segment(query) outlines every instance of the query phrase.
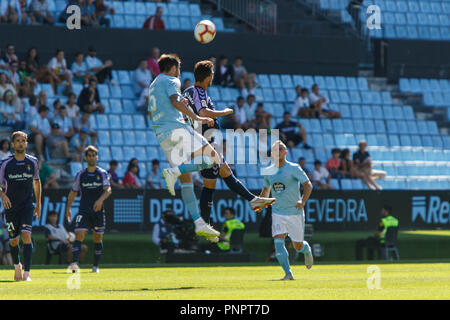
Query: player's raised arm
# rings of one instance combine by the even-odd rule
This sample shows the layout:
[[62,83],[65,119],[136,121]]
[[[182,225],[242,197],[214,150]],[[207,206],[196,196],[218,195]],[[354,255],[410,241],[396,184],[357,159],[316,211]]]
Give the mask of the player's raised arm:
[[230,108],[227,108],[223,110],[214,110],[207,108],[202,108],[201,110],[200,108],[199,115],[202,117],[216,118],[229,115],[234,113],[234,110]]
[[211,127],[214,126],[214,120],[210,118],[207,118],[201,117],[197,115],[187,107],[185,102],[182,100],[180,95],[176,94],[170,96],[170,100],[171,100],[173,106],[179,111],[190,118],[191,118],[196,121],[207,124]]

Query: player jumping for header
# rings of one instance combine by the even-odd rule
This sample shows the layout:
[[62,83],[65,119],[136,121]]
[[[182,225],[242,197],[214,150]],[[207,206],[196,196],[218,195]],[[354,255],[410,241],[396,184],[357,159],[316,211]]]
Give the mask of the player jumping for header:
[[[180,90],[181,85],[179,79],[181,62],[177,55],[171,54],[165,54],[157,61],[161,72],[154,80],[149,87],[148,113],[151,121],[152,128],[155,132],[158,141],[172,168],[164,169],[163,172],[169,192],[175,196],[174,186],[179,177],[181,184],[181,196],[194,222],[196,235],[207,237],[217,237],[220,233],[207,224],[201,217],[193,187],[191,172],[204,170],[222,162],[219,155],[203,136],[194,131],[184,120],[183,115],[210,126],[214,126],[214,119],[198,116],[187,107],[187,99],[182,98]],[[187,162],[194,160],[192,164]]]
[[[267,197],[271,191],[276,200],[272,210],[272,235],[274,239],[276,255],[278,261],[285,272],[285,277],[281,280],[294,280],[289,263],[289,255],[285,245],[285,237],[289,236],[296,251],[305,255],[305,266],[309,269],[313,266],[313,258],[309,244],[304,239],[304,224],[305,220],[304,211],[304,207],[312,191],[312,185],[307,176],[298,164],[293,163],[286,160],[287,150],[286,145],[279,140],[272,145],[271,154],[274,160],[274,164],[265,169],[264,186],[260,196]],[[304,191],[302,196],[300,192],[300,183],[303,185]]]
[[110,183],[109,174],[103,169],[97,166],[98,156],[98,150],[93,146],[88,146],[84,151],[87,168],[80,170],[77,174],[72,189],[69,193],[66,209],[66,218],[70,224],[72,216],[70,209],[78,193],[81,192],[81,198],[78,213],[74,219],[75,224],[74,228],[75,234],[75,240],[72,247],[73,261],[68,268],[74,272],[79,271],[78,262],[79,256],[81,252],[81,246],[87,231],[92,228],[94,233],[93,235],[94,247],[94,260],[92,272],[96,273],[100,272],[98,266],[103,250],[103,245],[102,240],[105,229],[105,213],[103,203],[112,193]]
[[[41,193],[41,185],[39,174],[38,160],[34,157],[25,153],[27,146],[27,134],[18,130],[12,134],[11,138],[14,151],[14,155],[7,158],[2,162],[0,169],[0,182],[6,181],[6,186],[2,186],[0,195],[5,212],[6,223],[9,235],[10,249],[15,269],[14,281],[18,281],[22,280],[31,282],[30,271],[32,256],[32,243],[31,236],[33,215],[40,219]],[[24,271],[22,276],[22,264],[20,263],[19,244],[19,236],[22,235],[23,247],[23,253]],[[35,208],[33,205],[33,198],[36,202]]]
[[[259,211],[263,208],[273,204],[276,200],[273,198],[265,198],[259,197],[251,193],[234,175],[228,164],[222,158],[222,164],[213,166],[212,168],[202,170],[201,173],[204,183],[202,190],[200,201],[200,207],[202,216],[205,220],[209,220],[212,204],[213,196],[216,186],[217,179],[220,175],[230,190],[240,195],[245,199],[249,201],[253,210]],[[198,62],[195,66],[194,71],[195,84],[184,91],[183,96],[189,100],[188,106],[198,115],[202,117],[209,117],[214,119],[214,129],[218,130],[219,126],[217,118],[228,115],[233,113],[233,109],[227,108],[223,110],[215,110],[214,105],[206,90],[212,83],[214,75],[214,64],[210,61],[207,60]],[[208,131],[208,126],[204,125],[200,129],[204,137],[214,146],[213,130]],[[191,120],[191,125],[196,129],[197,123]]]

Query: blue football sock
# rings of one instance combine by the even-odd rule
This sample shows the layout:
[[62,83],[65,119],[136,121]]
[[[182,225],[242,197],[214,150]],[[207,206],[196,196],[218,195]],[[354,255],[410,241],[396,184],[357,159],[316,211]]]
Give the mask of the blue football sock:
[[213,162],[211,157],[204,156],[202,157],[195,157],[191,162],[193,163],[184,163],[178,166],[179,171],[180,170],[181,174],[192,172],[199,171],[210,168],[213,166]]
[[20,257],[19,253],[20,249],[19,244],[16,246],[11,246],[10,244],[10,251],[13,261],[14,264],[17,265],[20,263]]
[[244,198],[248,201],[254,200],[255,196],[255,195],[250,192],[242,183],[242,182],[235,177],[233,173],[228,177],[222,179],[224,180],[224,181],[230,190],[238,194]]
[[200,205],[201,215],[203,219],[207,222],[211,221],[210,220],[210,216],[213,203],[213,197],[215,190],[216,189],[211,189],[203,186],[200,199]]
[[30,270],[32,258],[32,250],[33,248],[31,243],[27,244],[24,244],[23,247],[23,253],[24,267],[24,271],[29,272]]
[[289,261],[289,255],[287,250],[285,246],[285,240],[280,238],[275,238],[274,240],[276,256],[277,259],[286,274],[290,274],[291,272]]
[[194,192],[193,184],[191,183],[182,183],[181,186],[181,194],[183,201],[189,212],[193,220],[195,221],[200,218],[200,210],[198,205],[196,196]]
[[78,263],[80,252],[81,254],[81,241],[77,240],[75,240],[72,246],[73,263]]
[[303,245],[301,250],[300,250],[296,252],[303,253],[305,255],[309,255],[311,253],[311,249],[309,243],[305,241],[303,241]]
[[94,266],[98,267],[101,255],[102,255],[103,251],[103,243],[101,242],[99,243],[94,243],[94,261],[93,266]]

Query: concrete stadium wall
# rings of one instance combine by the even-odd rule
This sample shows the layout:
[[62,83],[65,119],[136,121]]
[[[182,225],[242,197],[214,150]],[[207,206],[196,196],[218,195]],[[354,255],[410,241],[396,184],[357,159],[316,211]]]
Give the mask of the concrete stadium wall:
[[37,47],[40,53],[41,63],[47,63],[57,48],[63,48],[66,53],[66,58],[70,64],[73,60],[73,54],[78,51],[86,52],[88,47],[92,45],[96,48],[98,56],[102,59],[112,59],[116,69],[135,69],[140,58],[147,58],[152,47],[156,46],[160,48],[162,52],[177,52],[183,60],[183,71],[190,71],[196,62],[212,55],[219,56],[224,54],[231,58],[238,56],[242,56],[249,71],[260,73],[274,73],[339,75],[356,76],[359,60],[359,43],[356,39],[347,37],[311,37],[307,35],[285,36],[276,36],[252,34],[218,33],[215,40],[211,44],[202,45],[195,41],[192,32],[180,31],[157,31],[122,29],[84,28],[80,30],[69,30],[64,27],[1,25],[0,30],[0,47],[4,49],[7,43],[14,43],[21,58],[25,56],[28,47]]

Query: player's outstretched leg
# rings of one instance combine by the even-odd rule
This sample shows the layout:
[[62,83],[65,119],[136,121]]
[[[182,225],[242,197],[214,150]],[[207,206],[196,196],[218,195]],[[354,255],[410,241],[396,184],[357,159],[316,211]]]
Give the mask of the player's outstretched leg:
[[84,239],[85,234],[86,230],[82,229],[84,230],[75,230],[75,233],[76,237],[74,242],[72,246],[72,263],[70,264],[68,269],[74,273],[79,271],[79,265],[78,267],[80,253],[81,253],[82,242]]
[[303,253],[305,258],[305,266],[309,269],[311,268],[314,262],[313,256],[312,253],[309,243],[303,240],[302,247],[300,250],[297,250],[298,253]]
[[294,280],[294,278],[291,271],[289,261],[289,254],[285,246],[285,239],[283,238],[275,238],[274,240],[276,256],[277,259],[283,269],[285,273],[285,277],[280,280]]
[[276,198],[265,198],[257,196],[248,190],[246,186],[238,179],[234,175],[227,163],[223,164],[220,170],[220,174],[229,189],[237,194],[238,194],[248,201],[250,202],[251,208],[257,212],[261,211],[265,207],[267,207],[275,202]]
[[98,273],[100,272],[99,268],[99,264],[101,256],[103,252],[103,244],[102,240],[103,234],[101,233],[94,233],[94,261],[92,271],[94,273]]
[[195,226],[195,230],[197,235],[205,237],[217,237],[221,234],[214,229],[203,220],[200,215],[200,211],[194,191],[192,182],[188,182],[190,178],[183,179],[181,186],[181,192],[182,198],[194,222]]

